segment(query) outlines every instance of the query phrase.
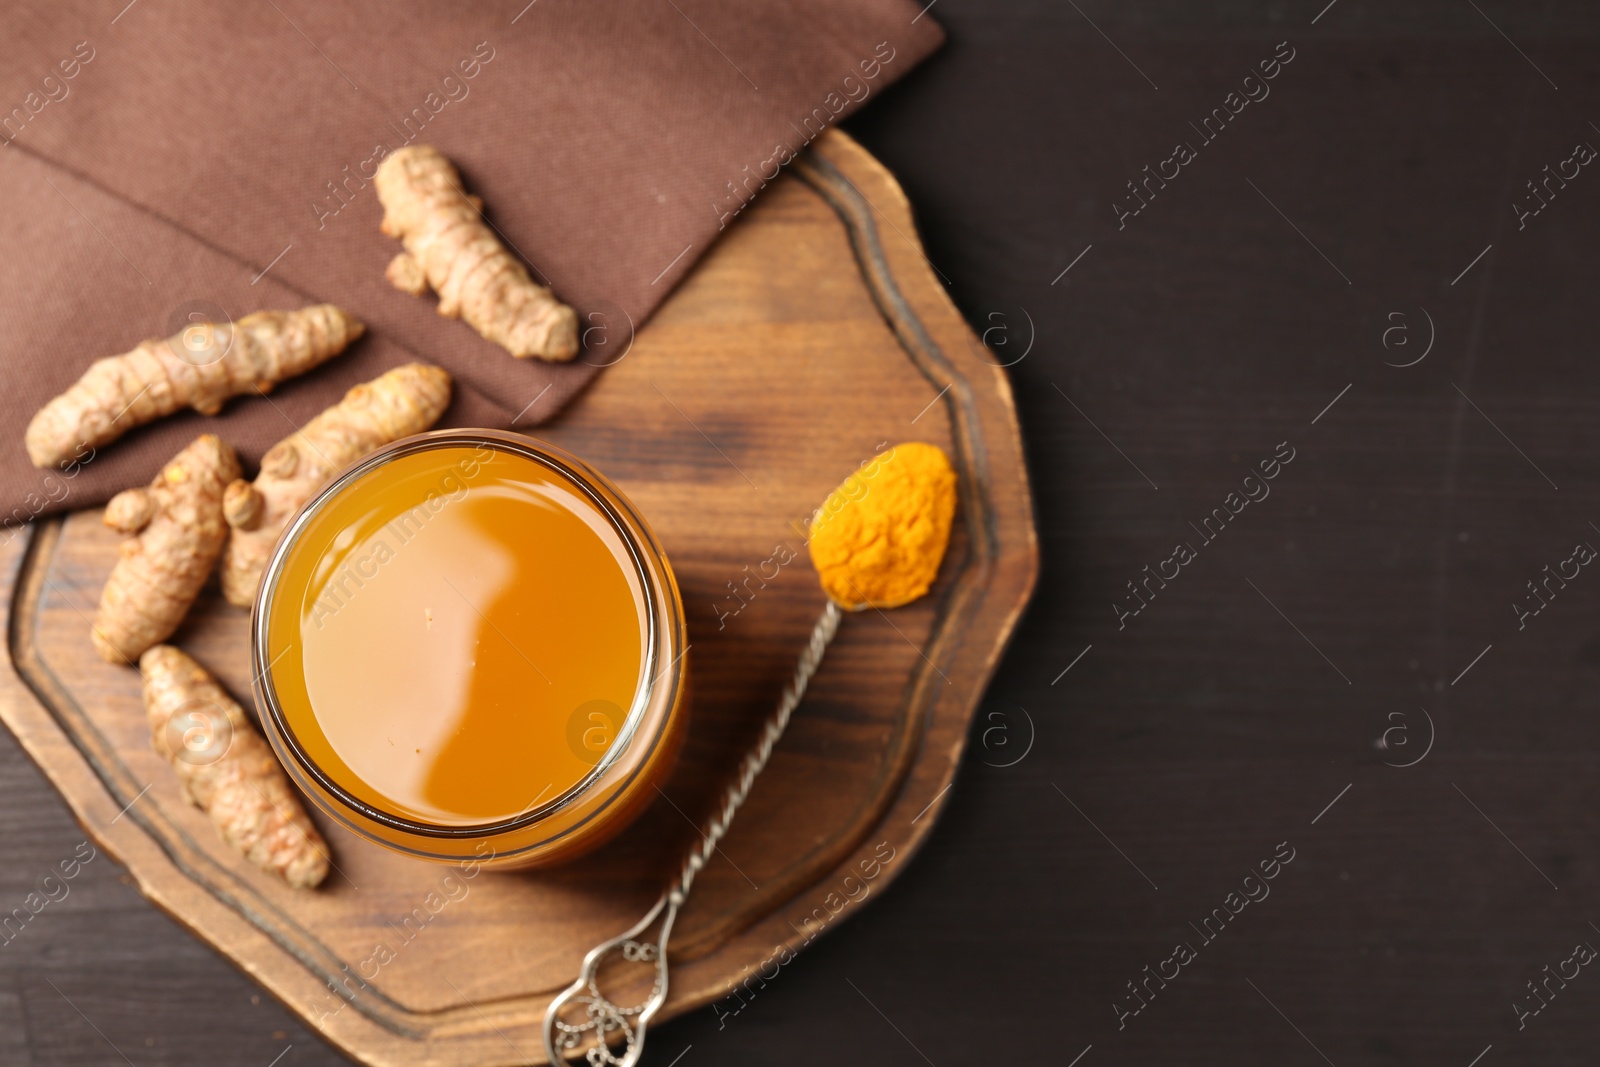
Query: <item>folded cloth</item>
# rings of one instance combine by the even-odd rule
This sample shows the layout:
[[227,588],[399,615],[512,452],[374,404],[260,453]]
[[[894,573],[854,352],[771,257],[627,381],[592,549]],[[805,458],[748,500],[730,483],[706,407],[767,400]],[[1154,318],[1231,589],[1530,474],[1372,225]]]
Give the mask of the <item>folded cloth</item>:
[[[445,366],[458,384],[445,424],[534,425],[554,415],[603,367],[786,160],[937,48],[943,33],[913,0],[830,0],[753,4],[724,0],[509,0],[502,4],[275,1],[256,6],[172,0],[24,0],[0,13],[0,336],[6,373],[0,395],[0,518],[9,523],[101,502],[122,488],[143,482],[202,428],[223,434],[248,462],[356,383],[415,358]],[[262,397],[238,397],[216,418],[184,413],[136,431],[62,472],[32,468],[21,441],[29,417],[97,359],[176,332],[186,321],[322,302],[338,304],[368,324],[369,335],[323,367]],[[570,365],[519,360],[384,280],[384,268],[401,246],[378,231],[382,213],[370,180],[381,157],[409,143],[431,143],[452,160],[506,243],[579,314],[587,349]]]

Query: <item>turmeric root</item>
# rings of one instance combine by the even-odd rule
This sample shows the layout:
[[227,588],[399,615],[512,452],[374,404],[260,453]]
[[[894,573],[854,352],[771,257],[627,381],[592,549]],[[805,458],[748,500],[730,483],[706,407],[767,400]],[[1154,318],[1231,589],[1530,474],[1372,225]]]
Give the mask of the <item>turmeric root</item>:
[[260,473],[253,484],[239,479],[228,485],[222,511],[231,529],[221,574],[223,593],[232,604],[248,606],[253,602],[265,565],[279,533],[298,509],[343,467],[385,444],[430,428],[449,404],[451,393],[450,375],[436,367],[413,363],[396,368],[369,382],[357,385],[337,404],[320,413],[296,433],[278,442],[262,457]]
[[225,543],[228,530],[224,520],[222,503],[225,487],[239,476],[240,468],[233,449],[215,435],[205,433],[177,454],[147,487],[127,490],[112,498],[103,514],[106,525],[129,535],[101,595],[90,639],[101,657],[111,663],[130,663],[176,630],[204,584]]
[[[305,812],[270,746],[254,729],[240,707],[196,661],[174,646],[157,645],[142,654],[143,694],[153,748],[171,763],[179,778],[184,798],[207,813],[222,839],[258,867],[278,875],[295,888],[310,888],[322,882],[330,867],[328,847]],[[205,742],[201,747],[191,746],[191,737]]]
[[34,466],[44,469],[82,455],[83,450],[108,444],[133,428],[190,406],[206,416],[217,413],[228,398],[256,389],[266,393],[278,382],[309,370],[342,351],[365,331],[364,325],[339,308],[324,303],[295,311],[265,311],[246,315],[234,324],[195,323],[166,340],[147,340],[128,353],[97,360],[72,387],[46,404],[32,419],[25,433],[25,447]]
[[413,144],[390,155],[379,165],[373,182],[385,212],[381,232],[401,240],[406,251],[396,256],[386,271],[387,278],[400,290],[419,296],[430,287],[439,295],[438,314],[463,318],[486,339],[502,346],[518,359],[533,356],[549,361],[569,361],[578,351],[577,317],[573,309],[558,301],[549,290],[533,281],[524,265],[507,250],[481,214],[481,200],[462,191],[460,175],[450,161],[431,146]]

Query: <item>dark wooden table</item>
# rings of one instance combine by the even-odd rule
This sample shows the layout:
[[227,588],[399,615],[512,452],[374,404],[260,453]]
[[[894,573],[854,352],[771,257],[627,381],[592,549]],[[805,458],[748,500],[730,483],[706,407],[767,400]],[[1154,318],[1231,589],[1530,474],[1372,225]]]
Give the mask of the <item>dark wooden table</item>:
[[[849,127],[907,186],[932,260],[976,327],[1014,367],[1037,493],[1045,572],[1031,612],[992,689],[936,835],[893,889],[805,953],[735,1016],[700,1015],[665,1026],[651,1040],[656,1063],[955,1063],[1038,1061],[1060,1064],[1592,1063],[1600,1036],[1600,977],[1581,962],[1600,943],[1595,809],[1600,729],[1588,686],[1600,686],[1600,584],[1574,547],[1600,543],[1600,374],[1592,366],[1593,254],[1600,245],[1600,177],[1573,155],[1577,144],[1600,145],[1593,6],[1481,0],[1111,4],[941,0],[932,12],[952,31],[946,50]],[[0,1064],[245,1064],[341,1062],[245,979],[145,904],[104,857],[84,866],[44,927],[0,947]],[[81,838],[61,804],[9,739],[0,739],[0,904],[17,905]],[[1271,81],[1244,80],[1288,48]]]

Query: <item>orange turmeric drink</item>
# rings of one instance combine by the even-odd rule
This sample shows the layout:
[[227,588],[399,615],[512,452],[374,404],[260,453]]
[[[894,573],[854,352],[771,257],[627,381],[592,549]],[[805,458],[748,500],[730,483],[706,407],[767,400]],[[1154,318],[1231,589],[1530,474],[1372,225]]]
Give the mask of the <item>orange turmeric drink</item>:
[[468,857],[494,866],[528,866],[565,860],[609,838],[643,807],[675,755],[684,717],[683,612],[672,573],[652,534],[622,494],[594,471],[558,449],[512,434],[478,430],[428,433],[393,444],[347,470],[305,506],[278,541],[255,607],[253,649],[263,727],[290,773],[322,811],[369,839],[414,855],[451,863]]

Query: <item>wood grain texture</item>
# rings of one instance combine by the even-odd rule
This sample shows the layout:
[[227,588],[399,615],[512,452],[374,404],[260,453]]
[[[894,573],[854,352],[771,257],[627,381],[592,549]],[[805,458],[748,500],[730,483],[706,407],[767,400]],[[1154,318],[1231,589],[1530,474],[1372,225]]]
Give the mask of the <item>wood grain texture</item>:
[[[892,177],[843,134],[833,132],[735,224],[599,383],[543,436],[606,470],[653,523],[684,588],[696,677],[694,720],[682,764],[655,806],[615,844],[559,871],[463,878],[446,894],[446,869],[387,854],[325,823],[338,868],[322,892],[296,894],[237,860],[178,795],[176,781],[148,747],[135,673],[101,664],[88,646],[86,621],[116,552],[116,539],[87,511],[47,524],[1,548],[14,673],[0,677],[0,714],[96,840],[128,867],[143,892],[348,1052],[372,1064],[521,1063],[539,1060],[538,1022],[549,997],[573,976],[583,950],[632,923],[654,897],[777,696],[822,601],[797,528],[842,476],[888,442],[927,439],[949,450],[961,476],[962,500],[950,554],[933,595],[905,609],[849,617],[791,730],[678,922],[669,1018],[721,996],[781,948],[797,949],[846,913],[853,886],[887,884],[928,832],[960,758],[972,712],[1034,582],[1037,560],[1031,503],[1007,381],[951,305],[916,241],[908,205]],[[176,638],[239,694],[249,693],[246,616],[210,590]],[[782,545],[800,554],[773,579],[747,581]],[[457,898],[431,912],[429,893]]]

